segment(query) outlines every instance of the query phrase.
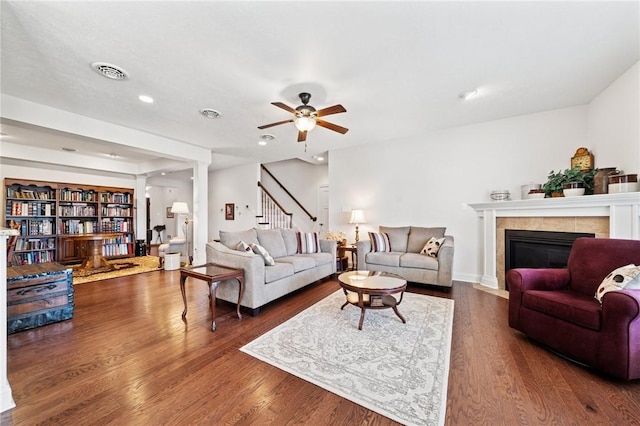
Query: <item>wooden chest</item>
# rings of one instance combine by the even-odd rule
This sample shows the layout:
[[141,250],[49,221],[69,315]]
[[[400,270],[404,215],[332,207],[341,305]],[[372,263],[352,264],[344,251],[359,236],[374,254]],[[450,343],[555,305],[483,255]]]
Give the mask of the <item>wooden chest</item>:
[[72,318],[74,309],[72,273],[72,269],[53,262],[47,263],[7,267],[7,329],[9,334]]

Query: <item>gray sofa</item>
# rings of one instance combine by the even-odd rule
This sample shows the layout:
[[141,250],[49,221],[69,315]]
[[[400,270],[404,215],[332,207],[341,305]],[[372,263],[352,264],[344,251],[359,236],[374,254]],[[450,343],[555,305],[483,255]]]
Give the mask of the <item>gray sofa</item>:
[[[245,231],[233,232],[220,231],[220,242],[207,242],[206,251],[207,262],[244,270],[245,278],[245,290],[241,305],[252,310],[252,315],[258,315],[260,307],[267,303],[314,282],[336,273],[336,241],[319,240],[320,252],[304,254],[298,253],[297,231],[293,229],[277,229],[265,230],[253,228]],[[222,281],[217,288],[217,298],[233,303],[237,303],[238,294],[237,283],[229,283]],[[242,251],[237,249],[240,241],[250,244],[258,244],[266,249],[275,262],[273,266],[266,266],[263,257],[250,251]]]
[[[454,249],[454,236],[445,235],[446,228],[440,227],[427,228],[410,226],[402,227],[389,227],[379,226],[379,232],[388,234],[391,248],[391,252],[373,252],[371,241],[365,240],[357,242],[357,254],[358,270],[381,271],[394,273],[412,282],[448,287],[452,287],[452,273]],[[431,237],[446,239],[440,247],[436,257],[432,257],[425,254],[419,254]]]

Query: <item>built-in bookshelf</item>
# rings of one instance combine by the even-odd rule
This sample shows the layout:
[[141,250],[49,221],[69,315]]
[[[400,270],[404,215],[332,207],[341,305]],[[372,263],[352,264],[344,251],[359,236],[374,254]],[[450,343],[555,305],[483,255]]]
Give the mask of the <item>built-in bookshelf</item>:
[[12,264],[30,264],[54,261],[63,262],[71,262],[80,260],[88,255],[87,242],[79,241],[73,236],[98,233],[120,234],[115,238],[107,238],[103,240],[103,254],[106,258],[134,256],[134,189],[129,189],[65,183],[28,181],[5,178],[5,225],[16,228],[21,232],[15,244]]

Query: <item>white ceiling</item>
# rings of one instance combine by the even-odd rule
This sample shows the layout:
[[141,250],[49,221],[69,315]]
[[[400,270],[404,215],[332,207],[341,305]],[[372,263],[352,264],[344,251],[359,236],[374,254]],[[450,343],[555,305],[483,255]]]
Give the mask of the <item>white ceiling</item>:
[[[45,2],[1,1],[1,94],[138,131],[212,151],[212,169],[248,162],[266,162],[299,157],[304,158],[348,146],[419,137],[435,130],[587,103],[640,59],[640,2],[454,2],[344,1],[340,2],[198,1],[49,1]],[[59,150],[64,146],[98,157],[116,153],[120,162],[164,159],[165,153],[151,140],[144,148],[128,149],[123,141],[100,142],[99,138],[73,138],[73,126],[48,130],[26,111],[19,111],[25,121],[10,119],[13,112],[2,103],[2,143]],[[345,136],[319,127],[309,133],[307,151],[302,143],[296,143],[297,131],[292,123],[260,131],[257,126],[291,118],[287,112],[269,104],[278,100],[295,108],[301,91],[312,93],[311,104],[318,109],[340,103],[348,112],[329,116],[325,120],[351,129]],[[97,60],[123,67],[131,76],[126,82],[103,78],[89,67]],[[223,117],[210,121],[198,113],[204,107],[220,111]],[[479,96],[463,102],[456,95],[471,88],[478,88]],[[265,147],[256,144],[261,134],[271,133],[277,138]],[[147,105],[137,100],[140,93],[152,96],[156,102]],[[5,149],[3,157],[18,156],[15,149]]]

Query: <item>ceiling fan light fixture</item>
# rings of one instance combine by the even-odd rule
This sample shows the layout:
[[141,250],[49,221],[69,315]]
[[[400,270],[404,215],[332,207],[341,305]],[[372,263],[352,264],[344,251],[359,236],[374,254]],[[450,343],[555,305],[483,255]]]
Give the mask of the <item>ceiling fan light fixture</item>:
[[316,127],[316,121],[314,118],[307,116],[299,116],[301,117],[297,117],[294,121],[296,126],[299,131],[309,131]]

